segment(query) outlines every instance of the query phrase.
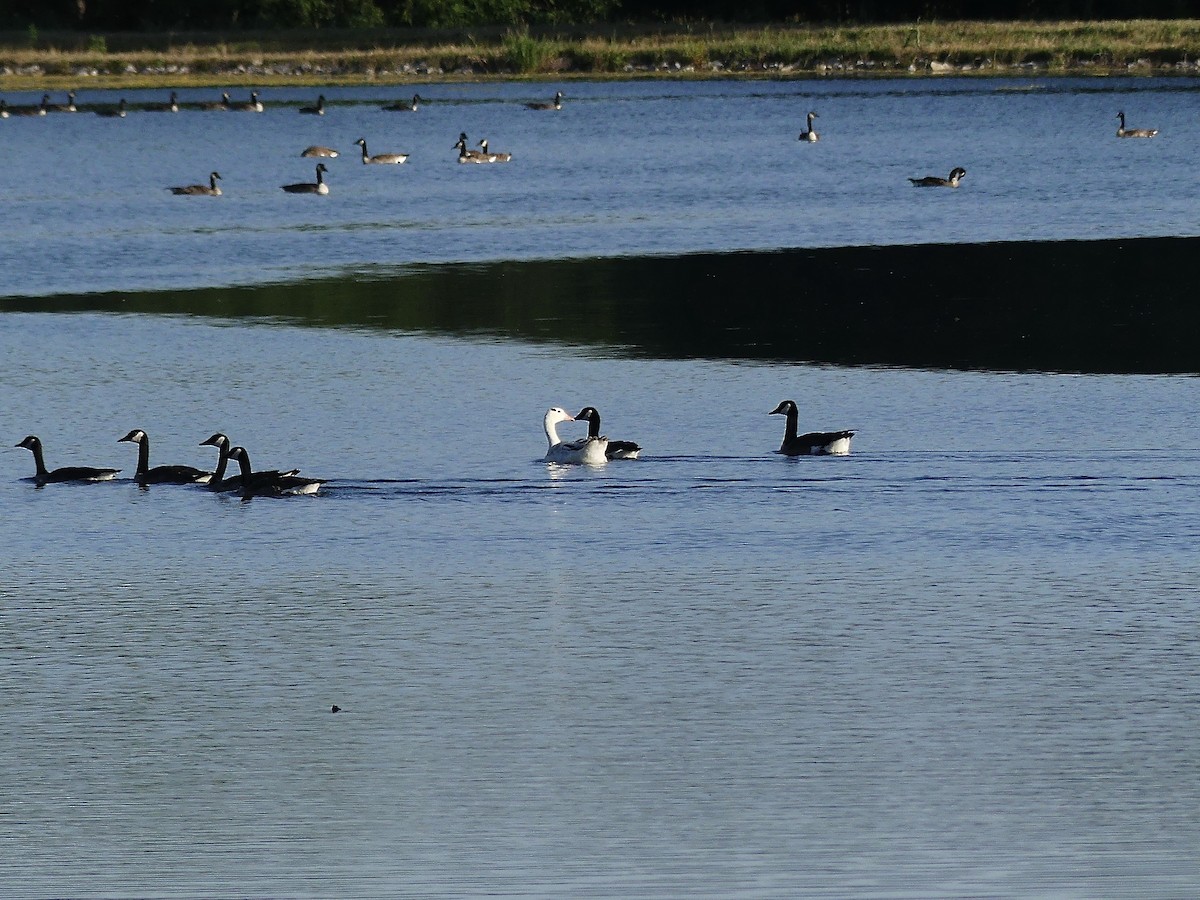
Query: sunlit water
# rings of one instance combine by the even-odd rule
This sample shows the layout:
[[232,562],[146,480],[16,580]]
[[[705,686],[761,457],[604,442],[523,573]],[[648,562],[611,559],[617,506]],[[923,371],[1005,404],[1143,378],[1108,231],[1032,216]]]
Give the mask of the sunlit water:
[[[595,327],[567,298],[536,343],[517,309],[511,326],[445,315],[458,283],[451,271],[407,329],[354,310],[298,292],[272,294],[270,318],[179,293],[177,315],[122,311],[122,295],[13,307],[0,316],[0,431],[9,445],[38,432],[51,464],[135,465],[134,449],[116,440],[134,426],[151,434],[153,463],[212,464],[200,441],[218,429],[250,448],[255,464],[332,479],[321,497],[243,501],[190,488],[115,483],[34,487],[26,450],[0,451],[0,687],[7,702],[0,742],[0,891],[17,896],[457,896],[730,897],[1193,896],[1200,885],[1196,505],[1200,468],[1191,376],[1015,373],[749,361],[757,330],[691,356],[649,341],[649,324],[618,331],[616,341],[553,340]],[[461,98],[391,126],[412,148],[366,134],[372,150],[429,148],[430,164],[380,172],[340,159],[331,198],[286,198],[272,186],[305,177],[308,161],[266,158],[262,142],[312,143],[344,113],[357,129],[377,114],[370,105],[337,108],[315,126],[277,109],[251,119],[226,161],[196,161],[196,147],[234,114],[16,122],[29,135],[112,126],[145,147],[125,160],[125,180],[76,202],[77,169],[29,154],[3,229],[9,295],[147,289],[303,278],[302,258],[330,259],[313,274],[444,261],[968,239],[1192,234],[1185,196],[1123,161],[1152,195],[1141,227],[1124,228],[1099,200],[1118,163],[1078,175],[1075,215],[1059,179],[987,176],[1022,153],[1058,169],[1003,126],[1024,118],[1035,140],[1070,144],[1074,160],[1110,152],[1112,105],[1155,111],[1163,140],[1125,149],[1130,154],[1184,154],[1186,82],[1102,83],[1103,90],[1010,95],[973,82],[944,93],[905,84],[572,85],[560,119],[524,113],[516,99],[540,97],[537,85],[437,88]],[[540,417],[548,405],[599,407],[608,434],[641,442],[645,458],[595,469],[545,466]],[[784,424],[766,413],[785,397],[800,401],[803,427],[859,429],[850,457],[787,459],[774,455]],[[449,145],[464,127],[519,153],[520,166],[481,171],[455,165]],[[694,131],[696,159],[661,167],[657,197],[635,155],[603,155],[614,141],[656,155]],[[971,159],[901,136],[951,107]],[[961,163],[972,172],[958,193],[916,194],[902,177]],[[873,199],[826,228],[794,202],[806,190],[832,212],[858,185]],[[218,201],[169,197],[161,186],[198,180],[220,168],[230,195]],[[795,146],[802,110],[816,97],[829,143]],[[891,142],[854,142],[869,122]],[[798,158],[828,175],[802,179]],[[533,284],[542,269],[506,273]],[[576,166],[566,146],[597,162]]]

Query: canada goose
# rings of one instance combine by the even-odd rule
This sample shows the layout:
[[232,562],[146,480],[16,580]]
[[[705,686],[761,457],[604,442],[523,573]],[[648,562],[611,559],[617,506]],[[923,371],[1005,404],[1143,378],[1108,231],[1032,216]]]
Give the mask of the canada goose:
[[168,103],[153,103],[147,105],[146,110],[153,112],[178,112],[179,108],[177,94],[175,91],[171,91]]
[[76,95],[74,91],[69,91],[67,95],[67,103],[53,106],[50,110],[57,112],[68,112],[73,113],[77,112],[77,108],[75,102]]
[[56,483],[80,481],[94,482],[113,479],[120,470],[113,468],[100,468],[80,466],[63,467],[53,470],[47,470],[44,460],[42,443],[37,436],[30,435],[14,446],[31,450],[34,456],[36,472],[33,480],[40,486],[47,483]]
[[10,112],[9,112],[6,100],[0,99],[0,119],[5,119],[10,117]]
[[313,145],[306,148],[300,155],[305,158],[338,158],[339,152],[331,148],[317,145]]
[[410,154],[382,154],[369,156],[365,139],[361,138],[354,142],[362,148],[362,160],[363,164],[403,164],[408,158]]
[[557,91],[553,100],[549,102],[532,102],[524,104],[528,109],[535,110],[561,110],[563,95],[561,91]]
[[257,91],[252,91],[249,100],[243,103],[236,104],[233,108],[238,111],[243,111],[261,113],[264,111],[264,107],[260,100]]
[[[630,441],[609,440],[604,453],[609,460],[620,459],[637,459],[642,449],[637,443]],[[581,410],[574,418],[589,423],[588,437],[592,439],[600,439],[600,415],[594,407],[588,406]]]
[[907,179],[915,186],[939,186],[957,188],[961,179],[967,174],[966,170],[961,167],[957,167],[951,170],[947,178],[942,178],[934,176],[927,176],[919,178],[911,178]]
[[217,101],[202,102],[199,107],[204,110],[211,110],[216,111],[229,110],[232,108],[230,98],[228,92],[222,92],[221,100]]
[[1158,129],[1127,129],[1125,126],[1125,113],[1122,111],[1117,114],[1120,124],[1115,136],[1122,138],[1151,138],[1158,134]]
[[49,94],[44,94],[41,100],[40,104],[31,106],[16,106],[10,108],[10,114],[17,116],[31,117],[38,116],[46,116],[50,99]]
[[381,107],[385,111],[417,111],[420,103],[425,102],[418,94],[414,94],[411,104],[407,104],[401,101]]
[[564,441],[559,438],[556,427],[559,422],[574,421],[574,417],[561,408],[550,408],[546,413],[544,419],[544,429],[548,443],[548,449],[544,458],[545,462],[566,463],[575,463],[593,465],[607,463],[606,451],[608,440],[602,437],[595,438],[587,437],[571,441]]
[[324,111],[325,100],[324,95],[319,95],[315,106],[304,106],[299,109],[299,114],[318,115],[324,115]]
[[291,193],[302,193],[326,195],[329,193],[329,189],[323,180],[323,173],[328,171],[324,163],[318,163],[316,167],[316,183],[300,183],[281,186],[283,191]]
[[197,184],[185,186],[168,188],[174,195],[202,196],[221,196],[222,192],[216,181],[222,178],[218,172],[214,171],[210,173],[209,185]]
[[241,474],[241,491],[243,498],[263,496],[307,495],[316,493],[326,480],[301,477],[292,473],[283,473],[276,471],[253,472],[248,452],[243,447],[235,446],[229,450],[228,458],[239,462]]
[[212,473],[191,466],[179,465],[172,465],[149,467],[149,440],[147,435],[142,429],[134,429],[117,441],[136,443],[139,447],[138,462],[135,479],[141,485],[164,483],[182,484],[205,483],[211,478]]
[[488,149],[488,141],[482,138],[479,143],[481,149],[480,151],[486,162],[497,163],[509,162],[512,158],[512,154],[507,152],[490,153]]
[[[228,437],[222,433],[215,433],[198,446],[212,446],[217,448],[219,453],[218,463],[207,486],[213,492],[227,492],[242,489],[242,478],[240,474],[225,478],[231,445]],[[299,470],[292,470],[288,472],[275,471],[259,474],[282,477],[287,476],[296,476]]]
[[466,133],[461,133],[458,140],[452,149],[460,150],[458,158],[458,163],[485,163],[490,161],[482,151],[478,150],[472,150],[467,147],[467,137]]
[[807,142],[814,143],[819,140],[819,136],[813,126],[813,120],[819,115],[814,111],[810,111],[807,115],[807,129],[799,134],[798,140],[802,142]]
[[782,414],[786,415],[786,424],[785,437],[777,453],[790,456],[805,455],[844,455],[850,453],[850,443],[855,431],[816,432],[797,435],[798,410],[794,401],[784,400],[769,415]]
[[97,116],[109,118],[122,118],[126,117],[127,107],[126,100],[121,98],[117,107],[100,109],[96,110],[95,113]]

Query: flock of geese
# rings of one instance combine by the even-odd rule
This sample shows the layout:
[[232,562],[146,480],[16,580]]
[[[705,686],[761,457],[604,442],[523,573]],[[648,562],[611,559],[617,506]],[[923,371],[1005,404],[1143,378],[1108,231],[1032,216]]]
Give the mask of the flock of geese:
[[[76,104],[76,93],[69,90],[65,104],[52,104],[50,94],[44,94],[39,104],[10,107],[4,99],[0,99],[0,118],[45,116],[51,113],[73,113],[88,111],[105,118],[126,118],[132,108],[122,97],[116,106],[102,106],[85,110]],[[186,107],[179,102],[177,91],[171,91],[167,102],[143,104],[138,111],[175,113],[185,108],[213,111],[238,111],[260,113],[266,110],[257,91],[252,91],[247,101],[233,101],[228,92],[222,92],[220,100],[199,102]],[[507,163],[513,159],[511,152],[490,152],[487,139],[480,139],[476,149],[469,147],[468,135],[464,131],[450,149],[459,150],[457,162],[467,164]],[[207,184],[202,183],[168,187],[173,195],[221,197],[220,172],[212,171]],[[323,162],[316,165],[316,181],[282,185],[281,189],[287,193],[329,195],[329,187],[323,178],[329,170]],[[370,154],[364,137],[354,142],[361,150],[361,160],[364,165],[395,165],[407,162],[409,153]],[[399,101],[382,106],[383,111],[402,112],[416,112],[425,101],[419,94],[414,94],[411,102]],[[562,110],[563,94],[559,90],[550,101],[524,102],[525,108],[541,111]],[[300,155],[305,158],[337,158],[340,152],[330,147],[315,145],[304,148]],[[314,105],[299,107],[300,115],[324,116],[326,111],[326,99],[322,93]]]
[[[214,433],[197,446],[212,446],[219,452],[216,467],[210,471],[187,465],[150,465],[150,439],[143,429],[133,429],[117,442],[137,444],[138,458],[133,480],[143,488],[153,484],[199,485],[212,492],[238,494],[244,499],[263,496],[277,497],[316,494],[328,480],[301,476],[298,469],[254,471],[247,449],[234,445],[224,433]],[[548,446],[543,461],[558,464],[602,465],[613,460],[639,459],[643,447],[632,441],[611,439],[601,434],[601,417],[596,407],[586,406],[573,416],[561,407],[548,408],[543,421]],[[784,400],[769,415],[784,415],[786,420],[784,439],[777,453],[789,456],[814,455],[847,455],[855,432],[850,430],[798,434],[798,407],[793,400]],[[29,479],[39,487],[53,483],[113,481],[122,470],[117,468],[84,466],[47,467],[41,438],[31,434],[14,446],[32,451],[36,473]],[[557,432],[557,425],[572,421],[587,422],[588,436],[564,441]],[[226,477],[230,460],[238,463],[239,473]]]

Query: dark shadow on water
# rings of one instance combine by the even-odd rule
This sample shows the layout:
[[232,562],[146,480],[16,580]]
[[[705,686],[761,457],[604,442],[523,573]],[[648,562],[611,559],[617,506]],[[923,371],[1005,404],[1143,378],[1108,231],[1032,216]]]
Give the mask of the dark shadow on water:
[[1194,285],[1200,238],[1147,238],[1124,240],[822,249],[653,257],[426,266],[312,282],[253,287],[3,301],[0,310],[99,311],[267,318],[322,327],[376,328],[471,337],[563,342],[612,355],[967,369],[1171,373],[1200,371],[1200,309]]

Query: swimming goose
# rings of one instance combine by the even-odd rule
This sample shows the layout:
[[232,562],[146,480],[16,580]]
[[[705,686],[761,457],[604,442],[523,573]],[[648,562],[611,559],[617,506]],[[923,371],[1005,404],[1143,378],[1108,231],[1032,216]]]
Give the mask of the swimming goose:
[[218,172],[212,171],[210,175],[209,185],[197,184],[168,188],[174,195],[202,196],[221,196],[222,192],[216,181],[222,178]]
[[553,100],[549,102],[538,102],[524,103],[527,108],[533,110],[561,110],[562,106],[563,95],[561,91],[557,91]]
[[381,107],[385,111],[417,111],[420,103],[425,102],[418,94],[414,94],[411,104],[407,104],[401,101]]
[[211,110],[218,111],[231,109],[231,104],[230,97],[228,92],[222,92],[221,100],[215,101],[204,102],[200,104],[200,108],[204,110]]
[[309,495],[316,494],[326,480],[322,479],[303,478],[293,473],[283,473],[276,471],[253,472],[248,452],[243,447],[235,446],[228,451],[228,458],[239,462],[241,474],[241,490],[243,498],[255,496]]
[[324,115],[324,110],[325,100],[324,95],[319,95],[315,106],[304,106],[299,109],[299,114],[318,115]]
[[488,149],[488,141],[482,138],[479,143],[480,147],[480,151],[486,162],[495,163],[502,163],[511,161],[512,157],[512,153],[504,152],[490,153]]
[[174,113],[179,111],[177,92],[171,90],[169,99],[167,103],[153,103],[146,106],[146,111],[157,112],[170,112]]
[[113,108],[107,108],[95,110],[96,116],[111,118],[122,118],[126,117],[127,109],[127,104],[125,99],[121,98],[117,107]]
[[264,111],[264,107],[260,100],[257,91],[252,91],[249,100],[245,102],[236,104],[232,108],[238,111],[243,111],[261,113]]
[[76,95],[74,91],[69,91],[67,95],[67,103],[58,105],[51,107],[51,111],[60,112],[68,112],[73,113],[77,112],[77,108],[75,102]]
[[1150,138],[1158,134],[1158,129],[1127,129],[1125,126],[1125,113],[1122,111],[1117,114],[1120,124],[1115,136],[1122,138]]
[[797,139],[802,142],[817,142],[820,138],[813,126],[813,120],[819,115],[814,111],[810,111],[807,115],[807,130],[800,133]]
[[856,431],[816,432],[797,435],[798,411],[795,401],[787,400],[780,403],[769,415],[784,414],[786,418],[786,426],[785,437],[778,453],[789,456],[806,455],[847,455],[850,451],[850,442]]
[[559,422],[574,421],[574,417],[561,408],[550,408],[544,418],[544,428],[548,443],[548,449],[544,458],[546,462],[587,464],[592,465],[607,463],[606,450],[609,441],[604,437],[595,438],[589,437],[567,442],[562,441],[558,436],[556,427]]
[[117,442],[130,442],[138,444],[138,464],[134,479],[141,485],[165,483],[179,484],[206,483],[211,479],[212,473],[194,467],[183,465],[170,465],[149,468],[149,440],[147,435],[142,429],[134,429]]
[[452,148],[460,151],[457,161],[460,163],[486,163],[491,161],[480,151],[467,148],[467,137],[466,133],[460,133],[458,141]]
[[41,100],[40,104],[31,106],[18,106],[9,108],[12,115],[28,117],[39,116],[46,116],[50,99],[49,94],[44,94]]
[[[608,440],[605,455],[609,460],[618,459],[637,459],[642,449],[636,442],[628,441]],[[588,438],[593,439],[600,438],[600,415],[595,408],[589,406],[581,410],[574,418],[578,420],[587,421],[589,425]]]
[[29,435],[15,446],[31,450],[34,456],[36,471],[34,479],[39,486],[43,484],[79,481],[95,482],[113,479],[120,470],[112,468],[102,468],[79,466],[62,467],[54,470],[47,470],[44,460],[42,443],[37,436]]
[[362,148],[362,164],[403,164],[408,158],[410,154],[382,154],[369,156],[365,139],[361,138],[354,142]]
[[947,178],[942,178],[934,176],[927,176],[919,178],[911,178],[907,179],[915,186],[939,186],[957,188],[961,179],[967,174],[966,170],[961,167],[957,167],[951,170]]
[[328,147],[318,145],[314,145],[306,148],[299,156],[306,158],[335,158],[339,155],[338,151]]
[[10,117],[10,114],[6,100],[0,99],[0,119],[5,119]]
[[324,163],[318,163],[316,167],[316,183],[300,183],[281,186],[283,191],[291,193],[304,193],[326,195],[329,193],[329,189],[323,180],[323,173],[328,171]]
[[[218,463],[207,485],[208,489],[217,492],[228,492],[241,489],[242,485],[242,477],[239,473],[228,478],[224,477],[229,457],[231,446],[229,438],[222,433],[215,433],[198,446],[213,446],[217,448],[219,453]],[[296,476],[299,471],[294,469],[287,472],[273,471],[265,474],[276,476]]]

